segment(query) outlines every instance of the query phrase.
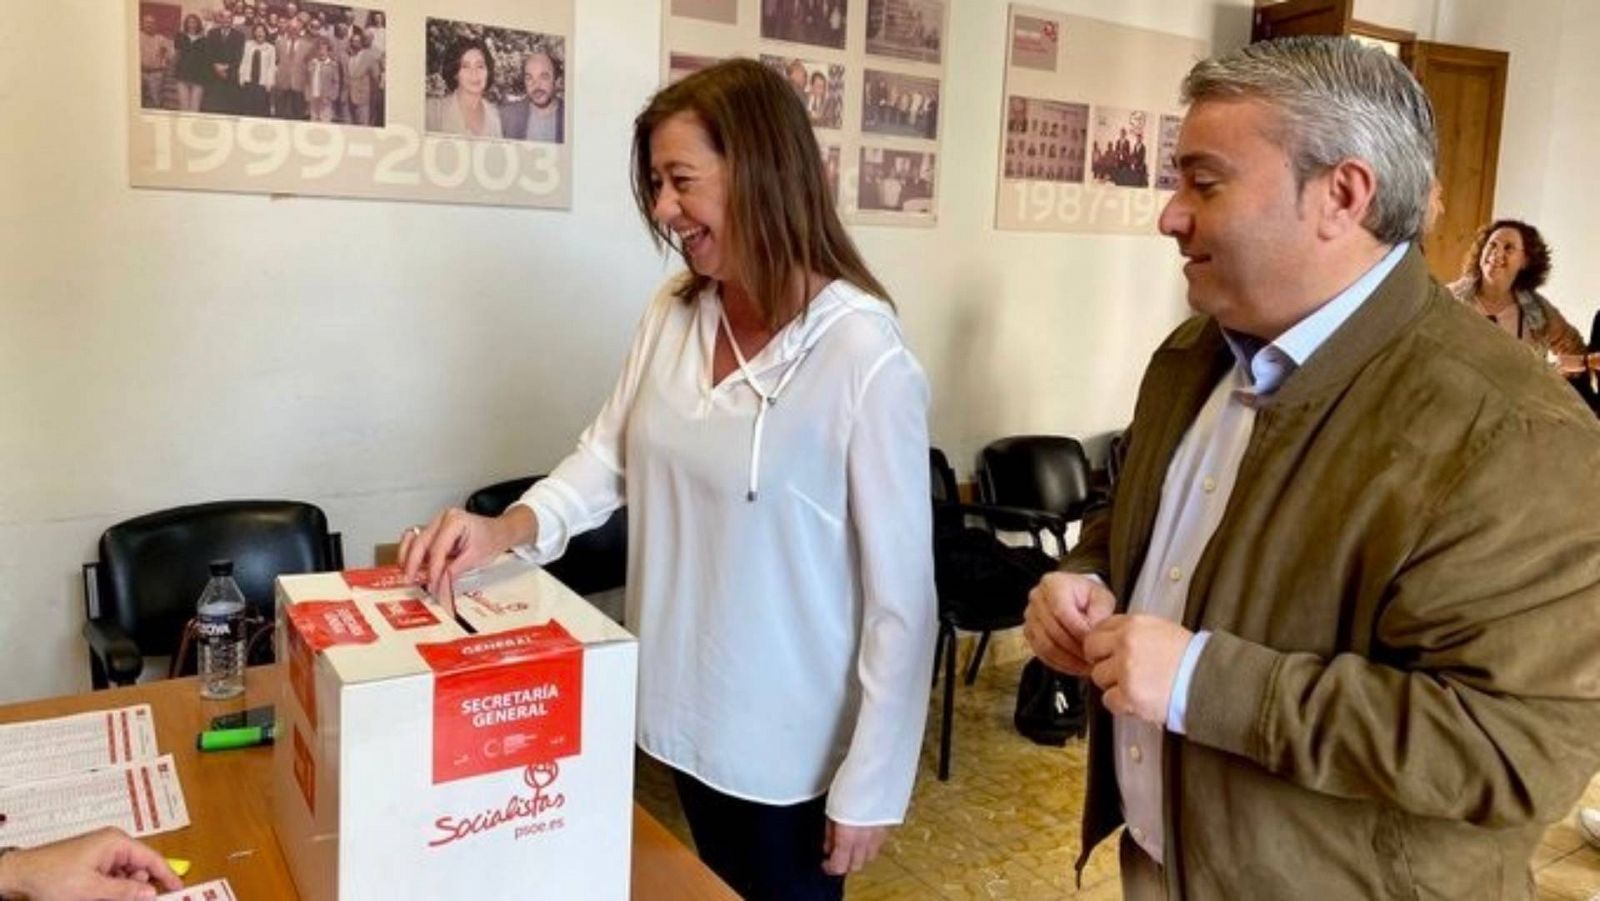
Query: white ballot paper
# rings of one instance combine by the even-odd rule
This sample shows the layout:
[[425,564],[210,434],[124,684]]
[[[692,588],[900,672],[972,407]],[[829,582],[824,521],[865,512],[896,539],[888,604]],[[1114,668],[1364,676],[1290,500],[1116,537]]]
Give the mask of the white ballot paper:
[[158,896],[157,901],[237,901],[237,897],[226,879],[219,879]]
[[105,826],[115,826],[138,838],[189,826],[189,817],[172,755],[165,755],[158,758],[0,788],[0,846],[30,847],[83,834]]
[[[146,704],[42,720],[0,725],[0,788],[14,787],[23,782],[49,778],[130,762],[155,759],[159,754],[151,707]],[[0,813],[11,814],[0,807]]]

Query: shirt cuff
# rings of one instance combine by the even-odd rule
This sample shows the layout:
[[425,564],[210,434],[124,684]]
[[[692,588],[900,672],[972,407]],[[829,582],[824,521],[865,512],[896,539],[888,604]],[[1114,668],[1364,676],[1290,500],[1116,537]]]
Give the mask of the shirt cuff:
[[1210,631],[1201,631],[1193,635],[1180,662],[1173,684],[1166,716],[1166,729],[1178,735],[1186,734],[1186,718],[1188,703],[1188,696],[1193,675],[1202,651],[1211,635]]

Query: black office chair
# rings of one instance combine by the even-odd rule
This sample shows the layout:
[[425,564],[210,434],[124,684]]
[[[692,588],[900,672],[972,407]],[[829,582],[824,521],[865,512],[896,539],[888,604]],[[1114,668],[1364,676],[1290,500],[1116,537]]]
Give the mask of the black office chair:
[[[979,634],[978,645],[965,673],[966,685],[974,681],[991,632],[1021,626],[1029,592],[1043,575],[1055,569],[1056,561],[1040,549],[1039,533],[1055,529],[1058,517],[1029,510],[959,502],[955,475],[942,451],[930,448],[931,497],[933,505],[935,575],[939,626],[936,644],[934,686],[939,680],[938,664],[942,659],[944,674],[938,779],[948,780],[950,762],[958,630]],[[994,533],[1001,522],[1009,530],[1024,531],[1034,536],[1035,547],[1008,547]]]
[[[96,689],[131,684],[140,676],[146,656],[175,655],[171,672],[183,676],[194,672],[194,656],[179,654],[187,624],[194,615],[196,601],[210,576],[208,562],[224,558],[234,561],[233,576],[250,606],[251,614],[270,624],[275,616],[274,580],[278,575],[343,569],[342,543],[339,533],[329,533],[325,514],[314,505],[290,501],[246,500],[205,503],[151,513],[113,525],[99,539],[99,561],[83,564],[86,618],[82,632],[90,648],[92,685]],[[252,645],[250,663],[271,662],[270,641]]]
[[[1569,381],[1597,416],[1600,416],[1600,379],[1593,373],[1588,371],[1571,376]],[[1600,352],[1600,312],[1597,312],[1592,325],[1587,349],[1590,354]]]
[[[1025,509],[1035,516],[1042,514],[1049,517],[1050,531],[1057,539],[1056,555],[1065,554],[1067,524],[1082,519],[1094,500],[1089,461],[1081,443],[1071,437],[1048,435],[1027,435],[1003,438],[990,443],[981,450],[978,457],[977,480],[980,501],[990,505]],[[995,525],[1004,531],[1027,531],[1026,519],[1010,522],[1003,516]],[[1043,548],[1036,533],[1034,546]]]
[[[626,581],[628,531],[626,507],[619,507],[602,526],[572,537],[563,556],[546,566],[547,571],[578,594],[589,595],[622,587]],[[468,497],[464,507],[468,512],[485,516],[497,516],[524,494],[530,486],[545,476],[538,475],[499,482],[477,490]]]
[[1108,443],[1106,466],[1107,481],[1106,488],[1106,500],[1114,492],[1126,460],[1128,446],[1126,430],[1118,430],[1111,437]]

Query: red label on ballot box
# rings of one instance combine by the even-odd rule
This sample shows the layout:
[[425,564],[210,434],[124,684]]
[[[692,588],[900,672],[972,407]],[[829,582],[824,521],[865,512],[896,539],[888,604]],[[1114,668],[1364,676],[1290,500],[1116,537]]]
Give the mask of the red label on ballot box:
[[559,623],[552,621],[544,625],[469,637],[448,642],[418,644],[416,648],[435,673],[433,738],[433,782],[437,784],[513,768],[520,768],[580,754],[583,647]]
[[418,583],[414,580],[407,580],[402,569],[398,566],[383,566],[370,568],[343,570],[340,575],[351,589],[379,590],[413,587]]
[[317,726],[317,713],[315,700],[314,661],[315,654],[331,646],[346,644],[369,644],[376,641],[377,635],[352,600],[308,601],[288,606],[287,640],[289,645],[289,678],[292,689],[313,728]]
[[422,601],[415,599],[377,602],[376,607],[391,627],[398,631],[430,626],[438,624],[439,620]]
[[309,810],[315,814],[315,791],[316,777],[315,759],[299,728],[295,725],[292,729],[293,753],[293,774]]

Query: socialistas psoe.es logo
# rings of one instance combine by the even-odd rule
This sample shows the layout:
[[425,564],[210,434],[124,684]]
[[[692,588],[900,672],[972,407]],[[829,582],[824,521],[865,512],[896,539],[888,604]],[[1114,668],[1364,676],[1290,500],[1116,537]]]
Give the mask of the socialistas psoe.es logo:
[[528,765],[523,771],[523,780],[532,794],[513,794],[503,805],[465,817],[443,816],[435,820],[436,837],[428,843],[430,847],[439,847],[512,824],[517,824],[514,838],[519,839],[559,830],[566,825],[562,817],[538,818],[564,807],[565,795],[550,789],[559,776],[559,766],[555,761]]

